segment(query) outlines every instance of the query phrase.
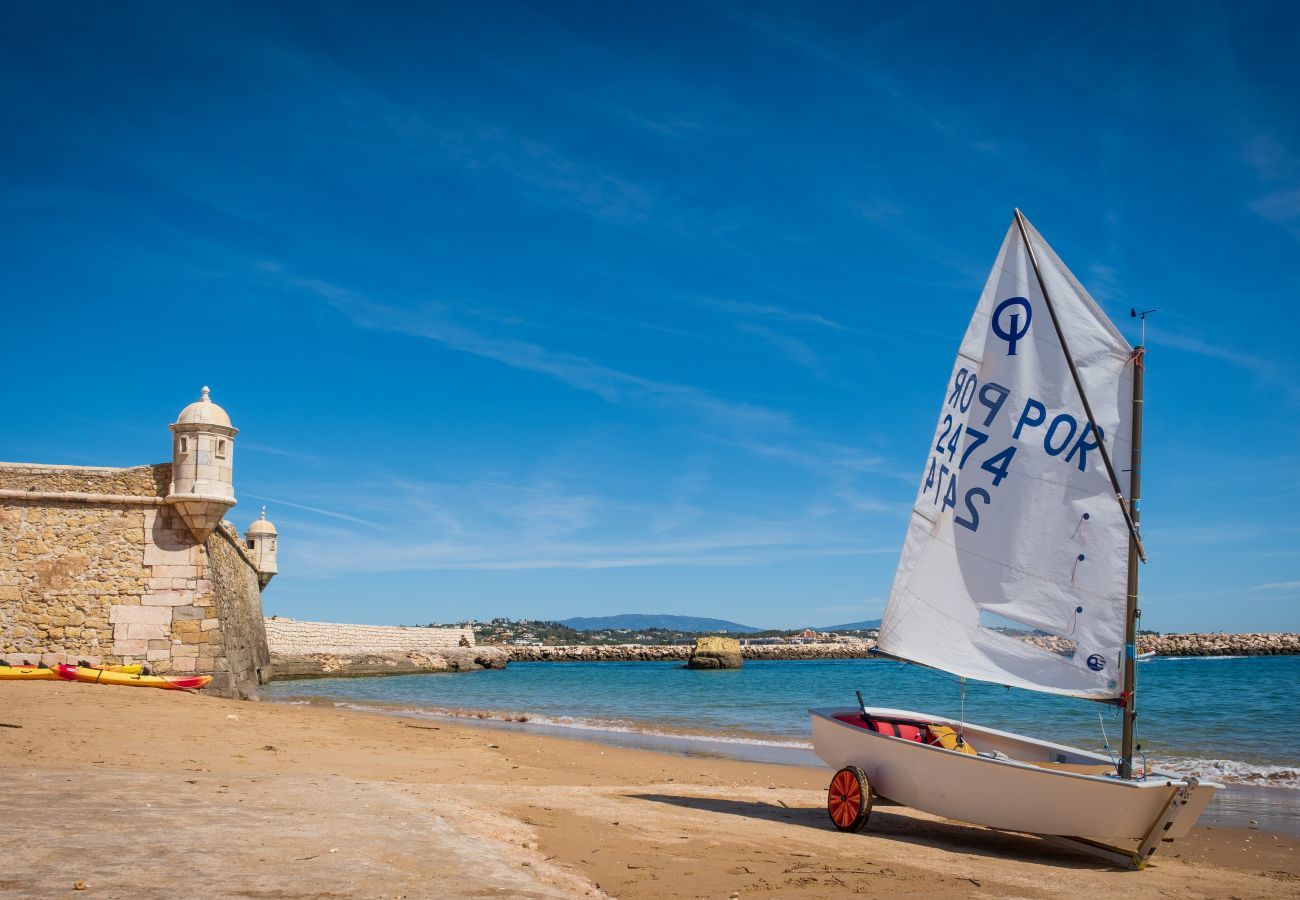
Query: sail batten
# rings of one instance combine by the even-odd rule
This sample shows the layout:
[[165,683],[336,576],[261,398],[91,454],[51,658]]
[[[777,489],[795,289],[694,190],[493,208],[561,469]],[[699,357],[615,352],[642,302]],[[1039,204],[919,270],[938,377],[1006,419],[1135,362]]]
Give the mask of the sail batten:
[[[1129,451],[1132,348],[1032,226],[1012,223],[976,308],[945,387],[936,429],[929,444],[917,497],[880,633],[883,652],[966,677],[1046,692],[1111,700],[1120,694],[1129,532],[1124,510],[1117,502],[1100,447],[1114,459]],[[1020,622],[1075,643],[1070,657],[1039,648],[979,623],[984,612]],[[1073,372],[1061,344],[1066,335],[1073,355]],[[1038,264],[1036,272],[1025,238],[1033,241]],[[1092,408],[1086,411],[1079,388],[1087,392]],[[1043,286],[1051,293],[1052,309],[1044,302]]]

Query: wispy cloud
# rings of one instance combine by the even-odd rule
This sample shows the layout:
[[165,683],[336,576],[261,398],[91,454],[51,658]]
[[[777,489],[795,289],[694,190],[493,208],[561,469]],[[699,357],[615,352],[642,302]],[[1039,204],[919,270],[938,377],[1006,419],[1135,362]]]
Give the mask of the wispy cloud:
[[1266,583],[1254,587],[1253,590],[1262,591],[1289,591],[1300,590],[1300,580],[1293,581]]
[[[804,558],[857,556],[898,552],[894,541],[873,542],[862,512],[847,508],[828,518],[816,509],[801,511],[782,507],[756,512],[717,504],[703,517],[686,498],[701,488],[697,471],[678,479],[666,478],[662,497],[622,498],[597,493],[580,480],[568,485],[548,478],[521,481],[490,479],[437,482],[400,478],[331,483],[287,483],[275,498],[246,494],[308,515],[276,515],[281,532],[294,535],[280,549],[294,570],[310,577],[386,571],[605,569],[639,567],[757,566]],[[339,522],[369,526],[363,529],[341,526]]]
[[609,541],[568,539],[524,539],[517,535],[497,535],[473,534],[457,540],[380,541],[300,523],[298,545],[287,544],[299,571],[308,576],[326,576],[355,572],[466,570],[587,570],[639,567],[705,567],[743,565],[764,565],[786,560],[815,557],[850,556],[897,552],[897,547],[876,547],[866,544],[816,542],[801,538],[795,530],[719,532],[685,539],[654,540],[652,535],[645,538]]
[[1251,211],[1263,218],[1283,226],[1300,239],[1300,156],[1294,153],[1270,134],[1255,134],[1243,143],[1241,157],[1255,172],[1262,184],[1270,186],[1268,192],[1249,201],[1248,205]]
[[849,330],[843,325],[819,314],[798,311],[771,304],[738,301],[724,298],[706,297],[693,297],[700,304],[738,317],[770,319],[786,323],[816,325],[835,330]]
[[1237,349],[1221,341],[1211,342],[1189,334],[1172,331],[1162,331],[1159,340],[1162,345],[1224,362],[1249,372],[1261,381],[1279,389],[1293,401],[1300,400],[1300,385],[1297,381],[1294,365],[1287,365],[1258,352],[1248,352]]
[[391,531],[390,526],[349,514],[303,504],[281,498],[272,497],[248,493],[244,493],[243,496],[290,508],[302,510],[318,515],[362,525],[384,531]]
[[491,359],[517,369],[543,374],[576,389],[591,392],[610,402],[640,401],[690,412],[715,424],[746,428],[786,428],[792,423],[789,414],[747,403],[727,400],[695,387],[656,380],[615,369],[576,355],[553,352],[536,343],[515,338],[489,336],[457,322],[451,309],[444,305],[429,302],[412,311],[373,302],[352,291],[326,281],[295,276],[272,264],[264,267],[283,286],[321,297],[361,327],[429,339],[452,349]]
[[456,131],[442,130],[433,136],[449,158],[470,170],[499,172],[603,220],[619,223],[641,221],[647,217],[655,204],[654,195],[648,188],[619,175],[597,169],[547,142],[517,135],[502,127],[484,126],[476,129]]
[[322,458],[313,455],[240,439],[239,444],[241,451],[267,454],[277,456],[315,463],[325,462]]
[[1246,140],[1241,149],[1241,158],[1263,179],[1281,179],[1295,177],[1300,170],[1300,163],[1283,145],[1269,134],[1256,134]]
[[1290,223],[1300,220],[1300,187],[1273,192],[1249,202],[1252,211],[1265,218],[1280,223]]
[[824,373],[824,366],[816,353],[807,343],[789,335],[783,334],[761,325],[753,323],[743,323],[737,326],[741,332],[757,338],[772,347],[784,358],[819,375]]

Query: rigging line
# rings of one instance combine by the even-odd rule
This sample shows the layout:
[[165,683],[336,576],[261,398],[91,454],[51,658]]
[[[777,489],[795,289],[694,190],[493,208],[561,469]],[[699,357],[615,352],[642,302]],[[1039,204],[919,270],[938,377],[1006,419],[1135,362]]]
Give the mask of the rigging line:
[[963,742],[964,716],[964,712],[966,693],[966,678],[963,676],[959,676],[960,686],[960,712],[959,725],[957,733],[959,747]]
[[1107,449],[1091,407],[1052,302],[1033,247],[1027,232],[1025,217],[1017,207],[1014,212],[1016,222],[1030,258],[1040,290],[1046,303],[1051,320],[1065,357],[1069,371],[1080,396],[1086,414],[1095,434],[1099,435],[1097,446],[1140,560],[1145,563],[1147,559],[1138,529],[1131,515],[1128,502],[1121,487]]
[[1097,712],[1103,739],[1103,748],[1118,771],[1119,767],[1118,759],[1114,755],[1107,736],[1101,710],[1099,708]]

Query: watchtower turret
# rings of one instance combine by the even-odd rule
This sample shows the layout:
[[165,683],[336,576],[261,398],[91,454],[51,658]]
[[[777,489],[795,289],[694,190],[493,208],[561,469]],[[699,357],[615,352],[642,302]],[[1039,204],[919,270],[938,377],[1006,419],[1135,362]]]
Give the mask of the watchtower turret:
[[252,552],[258,573],[259,584],[263,589],[278,571],[276,559],[278,535],[273,523],[266,519],[265,505],[263,506],[259,518],[250,525],[245,534],[248,549]]
[[232,481],[233,439],[238,432],[223,409],[209,399],[210,389],[204,385],[199,400],[185,407],[170,428],[173,433],[173,457],[172,480],[166,500],[185,521],[196,539],[201,543],[208,537],[228,510],[236,504]]

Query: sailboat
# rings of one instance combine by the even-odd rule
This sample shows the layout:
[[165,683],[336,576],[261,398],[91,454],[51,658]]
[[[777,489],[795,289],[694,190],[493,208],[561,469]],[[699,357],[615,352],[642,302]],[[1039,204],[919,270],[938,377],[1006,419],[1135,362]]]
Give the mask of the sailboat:
[[[1135,763],[1138,562],[1145,562],[1139,510],[1144,347],[1132,347],[1022,213],[1017,209],[948,377],[876,648],[888,656],[971,679],[1119,706],[1124,728],[1118,758],[917,710],[858,705],[810,710],[814,751],[836,771],[828,793],[828,811],[835,827],[852,832],[864,827],[875,798],[991,828],[1041,835],[1141,869],[1162,841],[1184,836],[1220,786]],[[1009,622],[1051,637],[1036,643],[1005,627]]]

